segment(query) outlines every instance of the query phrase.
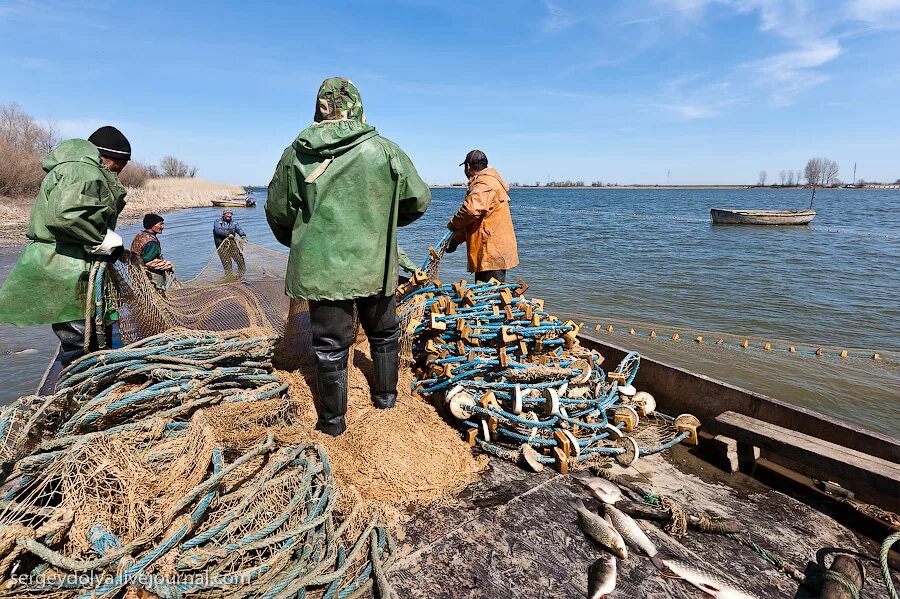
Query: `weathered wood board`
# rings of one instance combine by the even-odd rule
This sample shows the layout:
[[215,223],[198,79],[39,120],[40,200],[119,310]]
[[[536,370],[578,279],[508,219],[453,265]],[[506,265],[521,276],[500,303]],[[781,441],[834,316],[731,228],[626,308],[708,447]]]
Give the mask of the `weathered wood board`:
[[[534,475],[500,459],[491,459],[491,470],[464,493],[456,506],[433,507],[416,514],[406,526],[398,543],[401,555],[389,576],[399,597],[434,599],[481,597],[503,598],[582,597],[587,595],[587,568],[603,551],[580,531],[570,502],[577,497],[599,511],[601,506],[573,479],[547,471]],[[615,472],[626,474],[683,504],[686,508],[739,519],[745,525],[747,534],[760,546],[779,554],[802,572],[832,548],[872,553],[854,534],[824,514],[739,473],[728,476],[690,455],[684,447],[677,447],[671,455],[646,458],[627,471],[615,467]],[[762,599],[805,597],[795,580],[759,557],[755,552],[723,536],[693,532],[678,540],[650,522],[641,523],[663,556],[683,560],[713,570]],[[634,554],[619,564],[618,586],[610,598],[704,598],[703,594],[682,580],[663,577],[647,559]],[[868,562],[869,576],[861,597],[881,598],[886,593],[875,564]]]

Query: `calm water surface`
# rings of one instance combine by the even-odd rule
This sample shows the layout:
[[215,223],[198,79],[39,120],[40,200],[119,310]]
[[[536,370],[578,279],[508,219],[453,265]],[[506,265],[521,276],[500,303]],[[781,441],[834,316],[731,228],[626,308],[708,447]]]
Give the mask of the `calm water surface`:
[[[887,190],[826,190],[816,193],[817,217],[810,227],[739,227],[710,225],[710,207],[799,209],[809,206],[808,190],[709,190],[513,189],[511,196],[522,264],[510,274],[531,284],[529,294],[545,298],[553,312],[583,320],[592,328],[594,323],[625,322],[658,330],[711,335],[715,332],[813,345],[859,348],[900,353],[900,192]],[[613,342],[775,397],[825,412],[900,437],[900,369],[886,364],[738,350],[611,336]],[[0,324],[0,401],[5,402],[32,391],[56,345],[48,326],[20,329]],[[211,227],[220,210],[201,208],[166,214],[167,227],[162,237],[166,257],[177,264],[179,278],[189,278],[204,266],[212,250]],[[465,193],[463,189],[435,189],[433,205],[423,219],[401,230],[400,241],[417,263],[424,257],[428,246],[436,243]],[[236,216],[253,242],[277,249],[261,208],[238,210]],[[467,278],[463,248],[443,261],[442,280]],[[6,278],[16,254],[0,249],[0,280]],[[127,243],[140,227],[132,226],[120,229]]]

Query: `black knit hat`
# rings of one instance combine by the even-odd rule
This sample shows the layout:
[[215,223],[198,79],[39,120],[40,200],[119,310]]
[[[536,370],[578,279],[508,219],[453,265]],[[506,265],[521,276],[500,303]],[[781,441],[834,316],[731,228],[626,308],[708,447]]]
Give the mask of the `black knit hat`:
[[102,126],[87,139],[97,147],[101,155],[108,158],[123,160],[131,160],[131,147],[128,140],[117,128],[110,126]]
[[147,213],[143,218],[143,226],[145,230],[148,230],[154,226],[159,223],[164,222],[164,219],[160,216],[156,214],[152,213]]

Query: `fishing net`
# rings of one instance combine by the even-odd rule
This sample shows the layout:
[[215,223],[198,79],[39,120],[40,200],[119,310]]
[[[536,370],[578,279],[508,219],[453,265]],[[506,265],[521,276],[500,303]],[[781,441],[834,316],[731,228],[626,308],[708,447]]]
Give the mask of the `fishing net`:
[[[0,412],[0,425],[9,431],[4,449],[5,475],[0,497],[0,596],[24,596],[55,592],[60,597],[113,596],[129,585],[166,597],[194,593],[210,596],[294,596],[301,591],[310,596],[347,596],[374,583],[387,590],[383,572],[394,555],[379,515],[392,513],[371,504],[355,488],[335,478],[323,446],[302,440],[318,436],[304,422],[311,420],[286,393],[289,387],[272,369],[275,337],[249,337],[247,332],[218,333],[177,330],[147,338],[123,348],[94,353],[75,362],[61,374],[57,393],[47,399],[26,398]],[[456,439],[458,453],[469,459],[469,481],[477,468],[466,447]],[[432,497],[448,493],[465,483],[458,479],[438,490],[432,489]],[[367,450],[391,459],[391,453],[370,445]],[[27,425],[37,419],[47,423],[40,428]]]
[[98,597],[119,595],[126,585],[163,597],[190,595],[241,597],[258,596],[280,597],[349,595],[374,583],[387,586],[378,573],[389,566],[393,556],[384,530],[374,518],[352,532],[348,525],[357,519],[352,501],[343,508],[326,455],[320,446],[286,444],[270,436],[247,451],[239,452],[220,446],[202,412],[197,412],[184,429],[161,436],[133,431],[91,437],[38,469],[23,468],[18,475],[29,480],[7,494],[0,510],[0,574],[4,598],[57,591],[59,597]]
[[632,385],[641,357],[632,351],[611,373],[604,372],[602,355],[581,346],[577,337],[581,326],[572,321],[561,321],[546,310],[543,300],[525,297],[528,286],[522,281],[512,283],[488,282],[469,285],[464,281],[444,285],[436,277],[448,236],[443,237],[437,251],[431,249],[424,268],[399,289],[399,310],[404,324],[402,350],[414,367],[414,393],[446,410],[462,427],[470,444],[499,457],[524,462],[537,471],[549,463],[561,471],[612,458],[627,466],[642,456],[660,452],[692,436],[692,428],[700,424],[685,414],[677,420],[656,411],[654,398],[646,393],[638,395]]
[[120,309],[119,330],[125,344],[175,328],[214,331],[224,331],[251,328],[270,331],[279,335],[284,333],[289,304],[284,292],[284,276],[287,266],[287,254],[230,238],[222,243],[197,276],[185,281],[174,279],[163,294],[151,284],[141,260],[136,256],[126,252],[111,271],[113,283],[106,295],[106,302],[116,301]]

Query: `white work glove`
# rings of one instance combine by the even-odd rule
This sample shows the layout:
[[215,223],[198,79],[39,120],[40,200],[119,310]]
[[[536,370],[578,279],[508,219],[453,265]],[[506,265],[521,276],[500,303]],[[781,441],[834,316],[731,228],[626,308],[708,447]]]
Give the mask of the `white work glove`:
[[123,247],[123,240],[119,234],[112,230],[108,230],[103,240],[100,244],[89,249],[90,253],[98,255],[111,255],[117,247]]

